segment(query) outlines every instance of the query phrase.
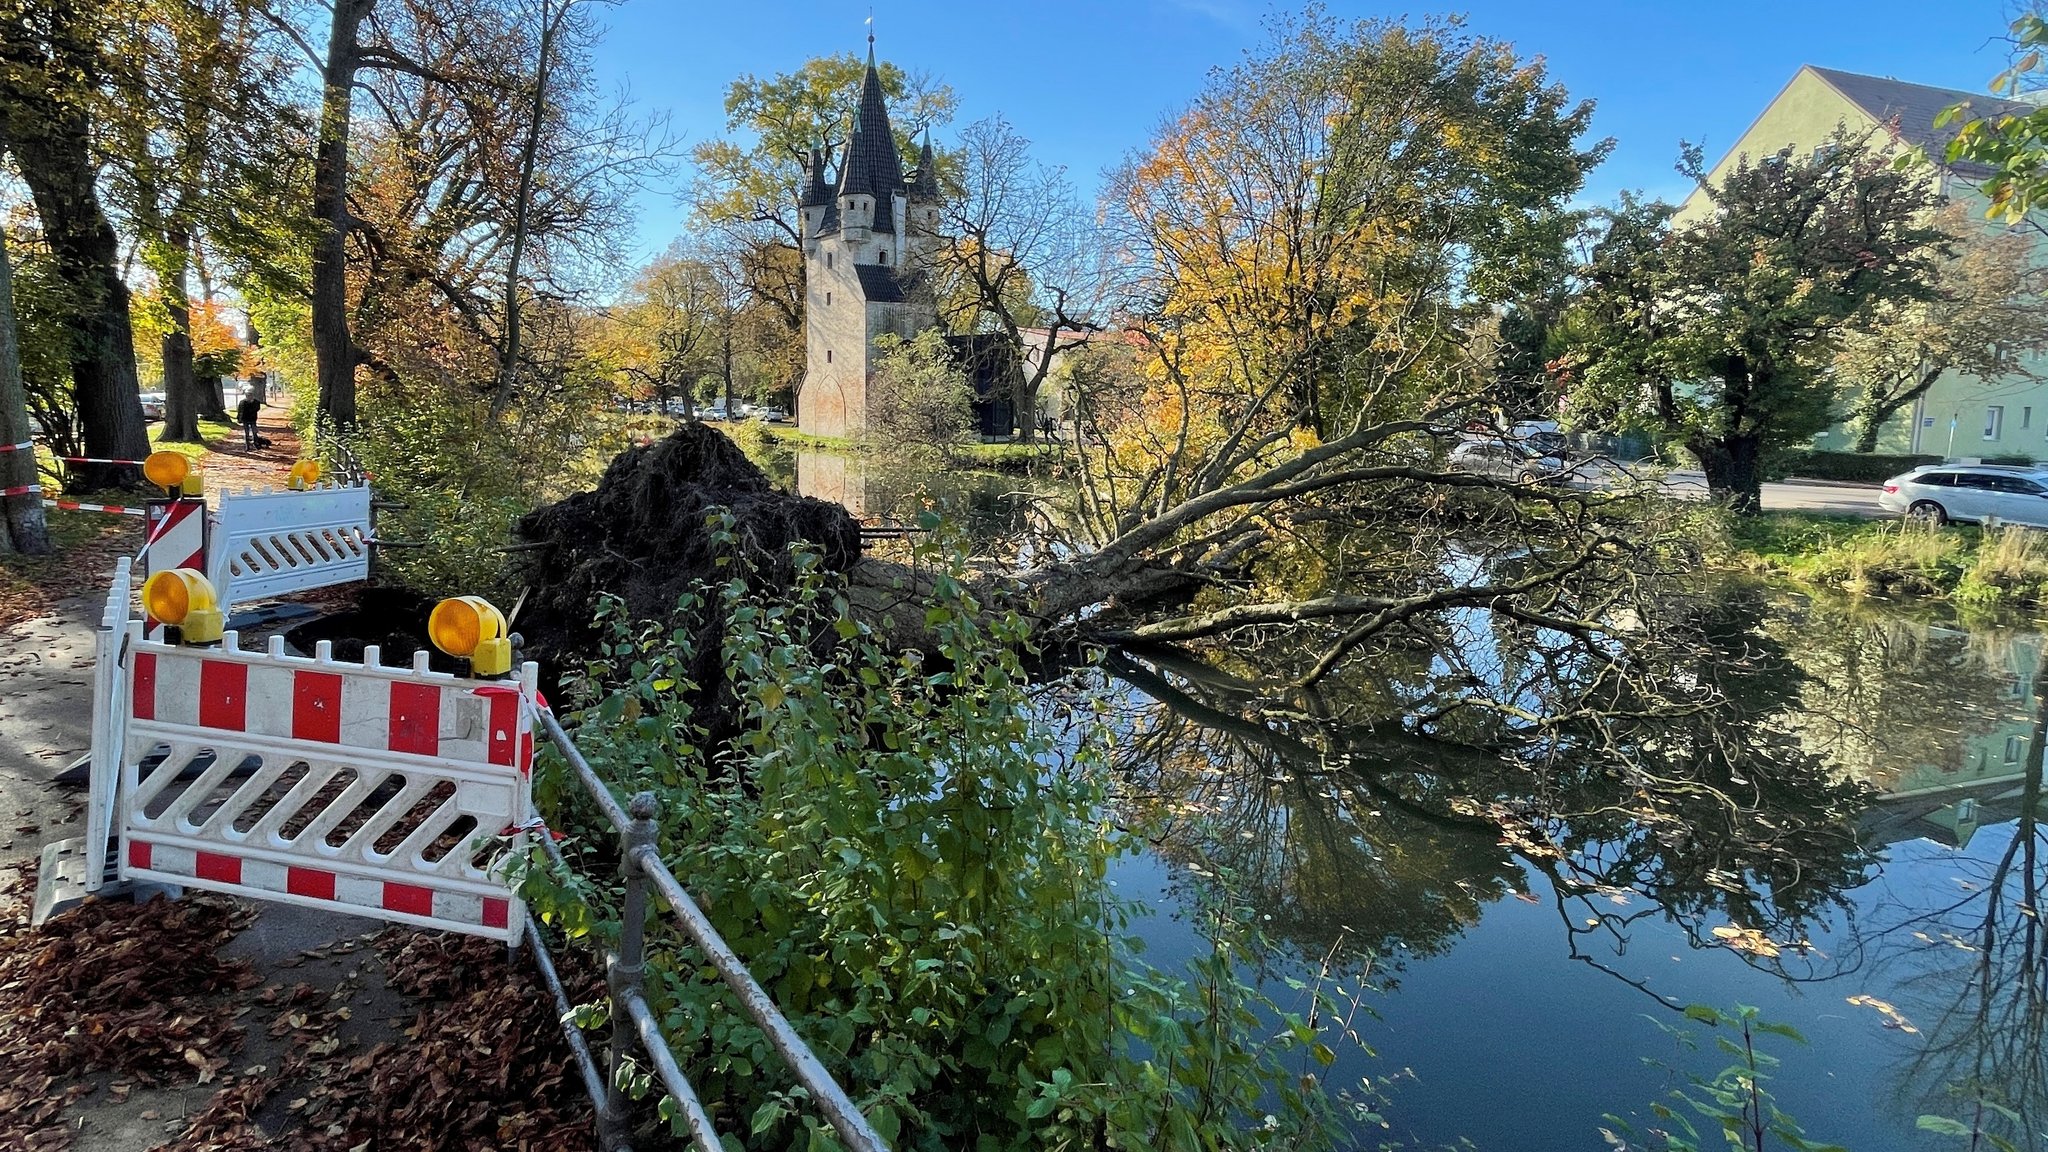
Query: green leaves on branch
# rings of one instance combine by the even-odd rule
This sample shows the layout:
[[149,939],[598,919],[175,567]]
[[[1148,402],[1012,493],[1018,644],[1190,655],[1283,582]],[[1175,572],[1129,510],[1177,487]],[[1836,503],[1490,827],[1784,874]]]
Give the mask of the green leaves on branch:
[[[1267,1037],[1282,1015],[1244,982],[1257,946],[1222,909],[1205,916],[1215,947],[1179,980],[1139,964],[1121,936],[1135,909],[1111,894],[1108,866],[1132,846],[1109,820],[1099,752],[1112,738],[1090,689],[1035,689],[1022,662],[1031,641],[1025,621],[968,594],[959,549],[926,543],[917,561],[938,574],[926,614],[936,641],[931,651],[889,651],[851,610],[835,581],[799,553],[796,586],[774,599],[754,595],[740,578],[685,598],[673,623],[629,622],[612,602],[599,618],[608,638],[586,674],[586,707],[573,718],[580,749],[621,795],[651,788],[662,798],[661,853],[752,971],[895,1148],[1328,1147],[1339,1140],[1341,1096],[1317,1085],[1343,1036],[1314,1011]],[[834,1147],[762,1035],[668,919],[649,922],[652,1006],[704,1100],[721,1101],[726,1130],[745,1148]],[[541,914],[606,940],[617,934],[616,894],[603,884],[537,876],[525,888]],[[616,842],[559,763],[543,762],[535,796],[573,855]],[[717,661],[699,662],[694,637],[716,638]],[[714,669],[718,684],[694,683],[690,669]],[[731,539],[731,518],[714,516],[711,530]]]

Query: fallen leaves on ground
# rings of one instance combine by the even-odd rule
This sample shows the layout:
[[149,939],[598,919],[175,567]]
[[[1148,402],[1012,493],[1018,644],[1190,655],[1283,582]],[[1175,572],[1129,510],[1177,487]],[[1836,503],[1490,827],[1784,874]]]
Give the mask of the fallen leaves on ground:
[[[282,1069],[258,1083],[246,1080],[216,1095],[179,1138],[159,1152],[242,1152],[281,1144],[314,1152],[344,1152],[359,1148],[451,1152],[492,1149],[539,1150],[593,1146],[592,1110],[562,1038],[551,998],[522,957],[510,964],[503,944],[471,937],[390,928],[373,938],[390,987],[419,1003],[401,1039],[362,1050],[337,1034],[351,1009],[304,983],[281,995],[265,990],[277,1012],[269,1031],[293,1043]],[[258,1119],[280,1101],[287,1131],[281,1138],[266,1135]],[[595,997],[601,985],[592,971],[564,973],[573,988]]]
[[0,1064],[9,1071],[0,1085],[0,1146],[46,1151],[68,1147],[71,1130],[58,1119],[65,1105],[93,1091],[89,1073],[122,1072],[126,1086],[212,1079],[242,1046],[243,1032],[220,1002],[221,995],[251,988],[258,982],[248,962],[220,959],[215,953],[252,918],[247,909],[219,898],[195,897],[181,901],[91,902],[51,919],[41,930],[28,927],[25,882],[19,876],[7,879],[0,914]]

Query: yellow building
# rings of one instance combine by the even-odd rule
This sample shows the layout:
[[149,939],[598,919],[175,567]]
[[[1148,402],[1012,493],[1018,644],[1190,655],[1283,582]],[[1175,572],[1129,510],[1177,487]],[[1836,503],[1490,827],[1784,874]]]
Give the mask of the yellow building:
[[[1933,122],[1946,107],[1968,101],[1973,115],[1993,115],[2010,108],[2028,112],[2032,108],[1986,95],[1804,65],[1709,172],[1716,184],[1745,156],[1758,159],[1790,145],[1807,150],[1827,142],[1840,127],[1857,137],[1868,132],[1904,148],[1921,147],[1936,163],[1929,174],[1946,198],[1973,203],[1979,217],[1986,203],[1979,186],[1990,170],[1968,164],[1948,165],[1941,158],[1954,127],[1937,130]],[[1987,381],[1952,372],[1943,376],[1911,407],[1893,416],[1881,433],[1878,450],[1883,453],[1920,453],[1956,458],[2021,456],[2048,461],[2048,383],[2020,375]],[[1706,192],[1697,190],[1680,205],[1677,223],[1697,220],[1713,209]],[[1845,451],[1853,447],[1848,430],[1839,424],[1815,439],[1815,447]],[[2048,363],[2038,371],[2048,378]]]

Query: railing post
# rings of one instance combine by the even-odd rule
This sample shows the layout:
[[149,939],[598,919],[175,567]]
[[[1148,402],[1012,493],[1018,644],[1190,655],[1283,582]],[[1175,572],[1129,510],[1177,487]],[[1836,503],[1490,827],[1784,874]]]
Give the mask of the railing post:
[[607,1149],[624,1141],[628,1130],[629,1102],[621,1082],[637,1033],[626,1003],[642,992],[645,967],[645,924],[647,909],[647,877],[637,862],[639,849],[655,845],[658,828],[654,818],[658,806],[651,790],[635,794],[629,806],[630,819],[622,833],[621,875],[624,883],[619,950],[608,958],[607,978],[611,1032],[608,1056],[607,1095],[602,1107],[601,1125]]

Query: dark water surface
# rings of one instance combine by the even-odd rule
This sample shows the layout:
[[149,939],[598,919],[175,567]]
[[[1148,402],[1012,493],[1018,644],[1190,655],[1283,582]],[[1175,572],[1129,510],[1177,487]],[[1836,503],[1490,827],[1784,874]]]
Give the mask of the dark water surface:
[[[1664,1124],[1647,1110],[1692,1072],[1709,1077],[1729,1062],[1712,1047],[1712,1031],[1681,1017],[1683,1005],[1757,1006],[1763,1019],[1795,1027],[1810,1044],[1764,1036],[1764,1050],[1783,1060],[1769,1087],[1810,1138],[1864,1151],[1969,1148],[1969,1140],[1920,1130],[1917,1119],[1928,1112],[1970,1121],[1978,1092],[2024,1115],[1997,1128],[2020,1148],[2042,1148],[2048,1090],[2048,942],[2039,933],[2032,897],[2048,878],[2048,840],[2017,818],[2041,767],[2034,739],[2038,635],[1989,623],[1972,627],[1749,590],[1755,631],[1730,637],[1729,660],[1753,660],[1764,643],[1804,678],[1778,723],[1834,771],[1872,786],[1852,820],[1855,841],[1870,856],[1843,874],[1838,849],[1816,862],[1799,940],[1779,940],[1776,956],[1735,949],[1716,931],[1751,927],[1680,884],[1684,907],[1664,907],[1643,894],[1665,880],[1591,888],[1552,877],[1490,838],[1389,811],[1332,777],[1235,761],[1229,744],[1185,732],[1215,768],[1191,787],[1206,811],[1154,853],[1124,863],[1118,888],[1158,910],[1138,925],[1155,964],[1170,968],[1202,946],[1187,914],[1225,868],[1289,957],[1265,984],[1282,1007],[1294,1007],[1283,977],[1308,977],[1329,953],[1370,965],[1374,1019],[1363,1030],[1379,1056],[1344,1055],[1330,1082],[1388,1081],[1387,1136],[1410,1145],[1534,1151],[1602,1148],[1610,1112],[1644,1130]],[[1701,1050],[1688,1051],[1658,1023],[1695,1033]],[[1138,723],[1170,711],[1134,698]],[[1708,1147],[1721,1146],[1711,1121],[1697,1120]]]
[[[1321,762],[1181,693],[1189,682],[1141,658],[1118,690],[1121,769],[1161,830],[1156,848],[1116,866],[1118,891],[1155,911],[1135,924],[1152,964],[1170,970],[1205,947],[1193,910],[1219,897],[1249,906],[1276,950],[1263,984],[1282,1008],[1301,1007],[1285,979],[1368,972],[1366,1037],[1378,1056],[1345,1051],[1324,1082],[1383,1084],[1388,1140],[1412,1147],[1473,1146],[1493,1152],[1604,1149],[1610,1113],[1636,1126],[1637,1135],[1665,1124],[1649,1111],[1691,1075],[1712,1076],[1729,1062],[1683,1007],[1752,1005],[1809,1042],[1764,1036],[1763,1050],[1780,1061],[1767,1086],[1810,1139],[1863,1151],[1971,1149],[1970,1139],[1922,1129],[1921,1117],[1988,1118],[1994,1133],[2031,1152],[2048,1148],[2048,947],[2035,907],[2048,878],[2048,843],[2032,820],[2043,768],[2038,738],[2041,636],[2022,622],[1946,617],[1896,606],[1819,601],[1736,583],[1703,591],[1711,645],[1700,666],[1744,713],[1730,747],[1683,749],[1683,731],[1633,750],[1658,763],[1717,759],[1706,780],[1797,835],[1762,857],[1722,849],[1712,787],[1694,823],[1637,826],[1628,791],[1581,764],[1561,763],[1517,779],[1413,761],[1431,752],[1389,753],[1381,771]],[[977,473],[895,474],[828,453],[774,453],[763,464],[782,482],[882,523],[933,509],[965,528],[976,547],[1018,533],[1031,515],[1030,479]],[[1387,715],[1403,700],[1517,673],[1530,654],[1475,618],[1452,653],[1392,656],[1351,683]],[[1480,809],[1546,816],[1564,859],[1455,814]],[[1723,1147],[1712,1120],[1695,1117],[1705,1147]],[[1666,1030],[1691,1032],[1694,1051]]]

